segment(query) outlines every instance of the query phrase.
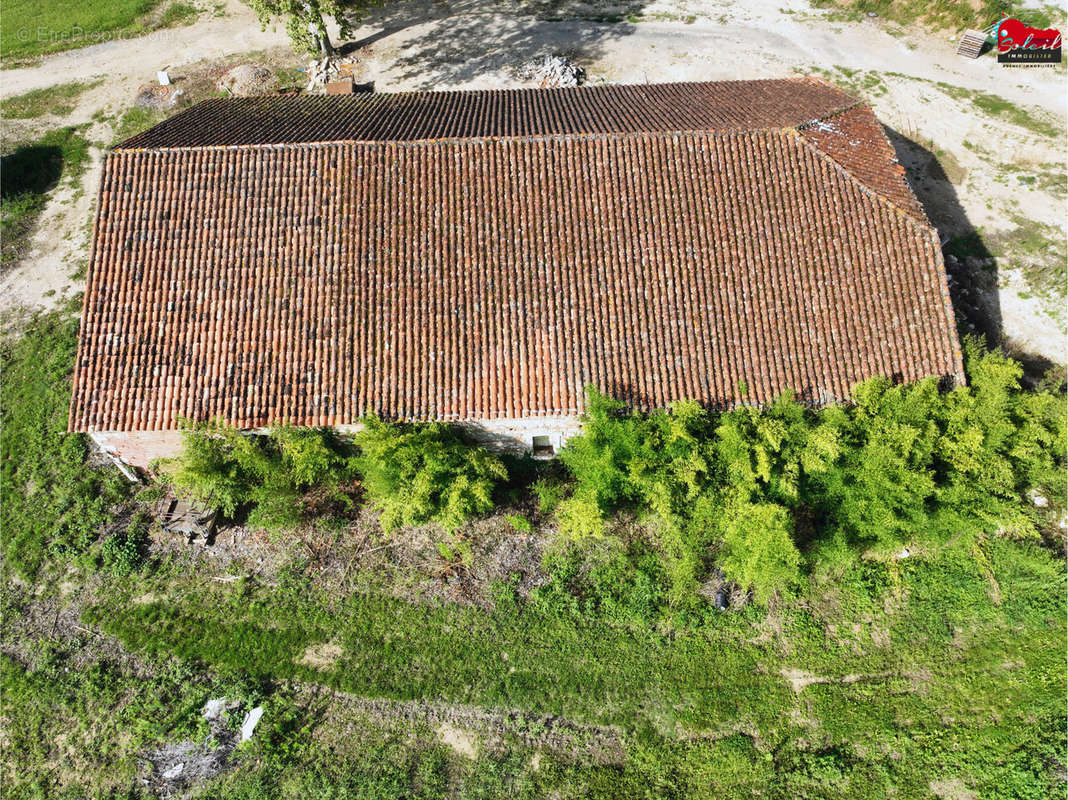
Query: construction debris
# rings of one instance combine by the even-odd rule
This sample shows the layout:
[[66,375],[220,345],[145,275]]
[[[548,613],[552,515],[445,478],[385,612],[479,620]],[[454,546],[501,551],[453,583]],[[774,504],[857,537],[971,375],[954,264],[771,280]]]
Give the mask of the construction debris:
[[255,729],[263,714],[263,710],[262,706],[257,706],[249,711],[244,720],[241,727],[240,738],[240,742],[248,741],[252,736]]
[[328,84],[337,83],[348,79],[351,83],[358,60],[353,57],[338,58],[334,57],[326,57],[310,61],[305,71],[309,79],[306,89],[309,92],[324,90]]
[[225,72],[216,82],[216,88],[238,97],[251,97],[268,95],[274,92],[277,88],[278,81],[271,69],[252,64],[242,64],[234,67]]
[[517,71],[517,77],[524,81],[535,82],[542,88],[574,87],[582,84],[586,78],[585,70],[559,55],[544,55],[533,59],[522,65]]
[[190,789],[212,779],[232,767],[231,755],[239,742],[240,733],[230,729],[224,711],[237,703],[228,703],[226,698],[218,698],[207,703],[201,713],[208,724],[209,732],[202,742],[187,741],[165,745],[142,756],[146,772],[139,782],[150,794],[160,798],[187,797]]
[[139,87],[135,101],[136,107],[154,110],[163,110],[177,107],[185,102],[185,91],[171,85],[159,86],[151,84],[145,84]]
[[164,532],[183,535],[189,544],[199,537],[208,543],[215,530],[217,514],[216,510],[197,508],[188,500],[171,498],[160,501],[157,507],[156,515]]

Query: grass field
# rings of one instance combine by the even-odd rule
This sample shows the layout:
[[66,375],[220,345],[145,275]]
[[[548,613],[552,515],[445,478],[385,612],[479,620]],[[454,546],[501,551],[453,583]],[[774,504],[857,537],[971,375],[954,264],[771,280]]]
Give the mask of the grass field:
[[0,30],[0,56],[7,66],[51,53],[143,34],[154,29],[180,24],[199,13],[195,6],[183,2],[171,3],[155,14],[163,5],[163,0],[118,0],[83,2],[76,0],[48,0],[42,3],[31,0],[10,0],[5,3]]
[[[965,797],[1032,800],[1062,793],[1065,743],[1065,569],[1062,555],[1039,541],[992,537],[952,539],[926,557],[879,563],[858,561],[833,574],[813,575],[796,597],[770,605],[719,613],[706,604],[681,616],[651,617],[586,602],[553,583],[523,598],[506,579],[493,587],[492,611],[440,601],[412,602],[396,598],[404,579],[373,568],[324,582],[297,538],[277,542],[283,561],[266,579],[241,578],[256,562],[219,567],[173,554],[118,562],[108,557],[107,506],[124,496],[113,472],[89,469],[81,436],[63,436],[75,326],[59,312],[39,318],[25,336],[3,350],[3,410],[5,578],[0,597],[5,647],[0,672],[5,701],[5,744],[0,772],[10,797],[136,796],[145,758],[160,747],[214,741],[199,709],[211,696],[231,698],[230,730],[253,705],[266,709],[255,737],[229,754],[230,767],[201,787],[199,796],[223,798],[586,798],[886,798]],[[37,570],[34,584],[13,578],[12,568]],[[640,581],[629,602],[642,606]],[[524,536],[530,523],[509,526]]]

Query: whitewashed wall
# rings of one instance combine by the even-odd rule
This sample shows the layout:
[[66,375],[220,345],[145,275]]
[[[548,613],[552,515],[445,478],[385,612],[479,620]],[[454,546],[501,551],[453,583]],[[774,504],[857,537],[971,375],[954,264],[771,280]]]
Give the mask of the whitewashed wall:
[[[534,436],[548,436],[555,453],[571,437],[582,431],[579,417],[572,415],[479,420],[466,421],[454,423],[467,437],[494,452],[520,454],[531,450]],[[181,431],[146,431],[116,432],[90,432],[89,437],[99,445],[104,452],[124,465],[147,469],[152,461],[159,458],[173,458],[181,452],[182,440]],[[336,426],[340,433],[354,433],[363,427],[358,425]]]

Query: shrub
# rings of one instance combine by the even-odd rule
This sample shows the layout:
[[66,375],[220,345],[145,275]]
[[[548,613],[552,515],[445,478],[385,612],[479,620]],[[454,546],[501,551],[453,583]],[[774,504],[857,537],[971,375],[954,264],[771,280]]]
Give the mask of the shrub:
[[792,518],[785,507],[774,504],[751,504],[739,503],[730,508],[723,525],[723,546],[720,563],[724,573],[743,587],[752,589],[757,602],[766,603],[772,595],[785,589],[799,578],[800,556],[792,538],[793,530]]
[[293,529],[304,521],[306,513],[305,494],[312,489],[325,491],[327,498],[342,508],[351,508],[354,487],[355,461],[348,445],[329,429],[303,428],[280,426],[263,435],[245,434],[227,425],[215,422],[201,422],[184,431],[184,449],[179,458],[161,465],[175,488],[232,518],[240,509],[248,509],[250,526],[277,532]]
[[493,508],[492,494],[497,483],[507,478],[507,472],[502,462],[482,448],[466,444],[451,427],[440,423],[416,424],[388,424],[375,417],[364,419],[364,429],[354,436],[360,452],[354,463],[362,474],[368,496],[381,513],[381,525],[387,532],[403,525],[417,525],[434,522],[453,532],[474,515],[487,512]]
[[[802,527],[810,563],[829,560],[837,570],[859,554],[886,560],[910,542],[936,547],[952,537],[1001,531],[1030,536],[1063,511],[1066,486],[1064,455],[1068,439],[1064,399],[1047,391],[1022,391],[1020,365],[969,340],[964,345],[970,384],[942,393],[933,379],[903,386],[878,377],[855,386],[852,404],[812,410],[787,395],[764,407],[743,407],[711,417],[694,403],[676,403],[670,411],[636,414],[590,388],[583,434],[570,440],[559,456],[573,477],[573,494],[556,507],[561,536],[572,541],[603,536],[606,517],[622,508],[655,515],[654,538],[670,580],[672,605],[684,603],[716,552],[722,571],[764,601],[798,579],[802,562],[794,528]],[[1039,510],[1026,499],[1033,490],[1045,496],[1049,510]]]
[[149,518],[143,514],[136,514],[127,527],[110,535],[101,545],[101,560],[105,568],[119,575],[127,575],[140,569],[145,560],[148,543],[147,528]]

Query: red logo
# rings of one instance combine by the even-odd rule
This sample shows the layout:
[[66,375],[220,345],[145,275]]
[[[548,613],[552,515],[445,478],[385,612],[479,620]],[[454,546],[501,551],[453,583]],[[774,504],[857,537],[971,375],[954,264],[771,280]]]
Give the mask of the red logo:
[[1061,59],[1061,33],[1056,29],[1038,29],[1030,26],[1015,18],[1011,18],[1003,14],[1003,18],[992,26],[998,52],[998,61],[1002,63],[1059,63]]

